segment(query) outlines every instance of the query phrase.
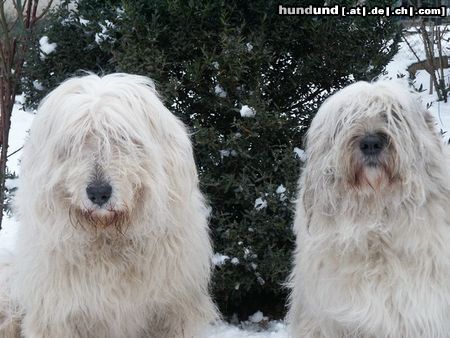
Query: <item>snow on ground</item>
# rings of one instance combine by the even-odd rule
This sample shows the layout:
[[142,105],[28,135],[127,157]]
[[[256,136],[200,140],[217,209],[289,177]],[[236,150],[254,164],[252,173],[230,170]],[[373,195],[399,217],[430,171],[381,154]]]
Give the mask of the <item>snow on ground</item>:
[[[400,43],[398,52],[394,57],[392,61],[387,65],[386,70],[388,74],[392,77],[396,77],[397,74],[403,74],[407,75],[407,67],[414,63],[418,62],[417,58],[414,54],[415,53],[422,62],[426,57],[421,36],[417,32],[415,28],[411,28],[408,33],[404,33],[404,37]],[[447,31],[444,35],[445,40],[450,38],[450,31]],[[448,42],[443,41],[443,50],[445,51],[449,44]],[[438,55],[437,50],[434,55]],[[411,51],[411,47],[414,51],[414,53]]]
[[[406,42],[404,40],[400,43],[398,53],[394,57],[392,61],[386,66],[386,71],[391,77],[395,78],[399,74],[407,75],[407,67],[412,64],[418,62],[418,61],[414,54],[408,46]],[[421,60],[425,59],[425,53],[423,50],[423,44],[419,34],[409,35],[406,34],[406,38],[411,47],[414,49]]]
[[4,214],[2,224],[2,228],[0,232],[0,252],[5,249],[9,251],[13,251],[14,247],[14,241],[17,230],[18,223],[14,217]]
[[[288,338],[286,325],[279,321],[268,321],[261,312],[257,312],[246,321],[237,326],[222,322],[208,327],[207,338]],[[430,105],[430,110],[436,118],[440,130],[447,131],[446,140],[450,137],[450,103],[437,102],[435,95],[429,95],[429,75],[424,71],[417,71],[414,86],[418,89],[421,85],[424,90],[420,95],[425,105]],[[19,96],[13,112],[10,138],[9,155],[21,148],[26,138],[34,116],[33,112],[27,112],[22,109],[23,96]],[[402,42],[398,53],[387,66],[387,77],[396,78],[398,74],[403,74],[407,77],[407,67],[417,60],[404,41]],[[13,250],[15,236],[17,229],[17,220],[5,214],[3,222],[3,228],[0,232],[0,249]],[[19,173],[21,151],[20,150],[8,158],[8,167],[11,172]],[[254,109],[243,105],[241,112],[242,117],[253,117],[255,113]],[[408,41],[419,50],[421,43],[420,39],[417,35],[408,37]],[[216,264],[220,264],[229,257],[216,253]],[[296,148],[295,153],[301,160],[305,160],[303,150]],[[9,180],[6,184],[10,187],[17,185],[15,180]],[[450,71],[445,69],[446,83],[449,83]],[[281,193],[284,187],[280,185],[276,191]],[[216,94],[220,95],[221,91],[216,87]],[[257,206],[264,205],[255,200]],[[423,53],[419,51],[419,56],[423,58]]]
[[[430,95],[429,93],[430,85],[430,76],[425,70],[421,70],[416,73],[416,77],[414,85],[418,90],[422,84],[422,90],[423,90],[420,94],[422,101],[425,105],[429,106],[429,110],[434,116],[436,120],[438,129],[442,132],[445,132],[444,136],[444,140],[449,141],[450,137],[450,100],[446,103],[441,101],[437,101],[435,93]],[[450,69],[445,69],[444,73],[445,81],[449,86],[450,73]]]
[[16,103],[13,110],[11,123],[11,127],[9,139],[9,144],[8,153],[13,155],[9,155],[7,165],[9,172],[18,174],[21,153],[22,153],[20,149],[23,145],[28,135],[28,130],[29,130],[34,116],[34,112],[23,111],[22,105],[24,98],[23,96],[16,96]]
[[[12,114],[8,153],[9,154],[7,163],[8,171],[17,175],[19,171],[20,162],[20,158],[22,151],[21,149],[27,137],[34,115],[32,112],[25,111],[22,107],[24,99],[23,95],[16,96],[16,102]],[[3,216],[2,228],[0,232],[0,249],[13,250],[15,236],[17,229],[17,221],[13,216],[6,214]],[[17,179],[6,179],[6,187],[10,189],[17,186]]]
[[[395,79],[399,76],[403,76],[406,82],[409,76],[407,69],[409,65],[418,62],[417,58],[408,45],[409,44],[421,60],[425,60],[425,54],[421,37],[413,27],[405,36],[407,43],[403,39],[399,46],[399,50],[390,63],[386,67],[386,77]],[[428,73],[423,70],[416,71],[416,78],[412,81],[414,86],[418,91],[422,86],[422,90],[420,94],[423,104],[427,106],[437,121],[437,125],[438,129],[445,133],[444,140],[448,142],[450,137],[450,100],[446,103],[437,101],[437,97],[435,93],[429,94],[430,84],[430,77]],[[450,49],[450,31],[445,33],[445,37],[448,41],[443,40],[442,45],[444,52]],[[447,86],[450,86],[450,68],[444,69],[444,79]],[[435,55],[439,55],[436,50]]]
[[230,324],[222,323],[216,326],[212,326],[208,329],[207,334],[207,338],[287,338],[288,336],[285,324],[279,321],[266,322],[267,326],[263,331],[257,332],[258,326],[253,324],[250,320],[240,324],[246,329],[242,329]]

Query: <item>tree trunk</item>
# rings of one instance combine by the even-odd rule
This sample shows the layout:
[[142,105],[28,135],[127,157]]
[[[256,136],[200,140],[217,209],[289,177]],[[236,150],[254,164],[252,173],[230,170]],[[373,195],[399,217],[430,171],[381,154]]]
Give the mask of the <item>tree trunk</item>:
[[[438,100],[441,101],[443,100],[442,92],[440,89],[439,83],[436,74],[435,69],[436,71],[436,66],[434,60],[434,47],[432,39],[428,34],[426,28],[425,22],[422,19],[420,29],[424,45],[426,55],[427,63],[427,70],[430,75],[432,81],[436,90],[438,96]],[[433,26],[430,26],[431,36],[435,35],[434,34],[434,30]]]
[[11,117],[16,95],[17,86],[21,78],[23,63],[32,32],[37,21],[48,12],[52,4],[52,0],[48,0],[46,5],[39,14],[38,11],[39,0],[12,1],[14,13],[6,13],[5,7],[7,2],[0,0],[0,132],[0,224],[0,230],[2,225],[5,193],[5,184],[9,138],[9,134],[11,123]]
[[0,230],[3,218],[4,203],[5,197],[5,184],[6,174],[7,156],[9,140],[9,132],[10,128],[11,116],[13,105],[11,101],[10,90],[7,81],[1,81],[0,85],[2,88],[3,95],[1,109],[1,141],[0,164]]
[[1,146],[0,157],[0,230],[2,225],[5,195],[5,185],[8,147],[9,143],[9,134],[11,122],[11,116],[14,104],[16,88],[16,83],[13,72],[15,45],[15,40],[13,41],[3,40],[0,46],[0,50],[2,57],[1,61],[2,63],[0,71],[0,107],[1,133],[0,146]]
[[442,91],[443,97],[445,104],[447,101],[447,90],[445,85],[444,66],[444,62],[442,50],[442,44],[441,31],[439,26],[437,26],[436,36],[437,38],[437,46],[439,58],[440,66],[439,72],[440,72],[439,80],[439,84]]

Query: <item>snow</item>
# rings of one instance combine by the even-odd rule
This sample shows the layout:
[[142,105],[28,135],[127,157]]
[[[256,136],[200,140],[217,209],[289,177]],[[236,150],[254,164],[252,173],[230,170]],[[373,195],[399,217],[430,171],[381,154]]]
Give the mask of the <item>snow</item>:
[[306,154],[304,150],[297,147],[295,147],[294,150],[295,156],[301,160],[299,161],[305,162],[307,158]]
[[[429,94],[430,84],[430,76],[425,70],[418,70],[416,73],[416,78],[412,81],[415,88],[418,89],[422,86],[422,91],[419,95],[424,105],[429,107],[429,110],[435,118],[437,123],[437,127],[440,131],[445,132],[443,139],[444,142],[449,142],[450,136],[450,100],[446,103],[437,101],[437,96],[434,90],[434,94]],[[403,39],[400,43],[398,52],[393,58],[386,68],[386,74],[382,77],[389,78],[393,78],[402,77],[406,82],[409,76],[407,69],[409,65],[419,62],[413,53],[406,42]],[[421,37],[415,28],[411,28],[405,37],[409,44],[414,50],[417,55],[421,60],[425,60],[425,54]],[[450,50],[450,30],[444,34],[445,38],[442,42],[443,52]],[[450,84],[450,68],[444,69],[444,80],[448,87]],[[437,50],[434,55],[438,55]]]
[[[34,114],[23,109],[24,96],[19,94],[16,98],[16,103],[14,106],[11,119],[11,126],[9,138],[9,142],[7,168],[10,173],[18,174],[20,165],[20,159],[22,151],[22,147],[28,135],[28,131],[34,118]],[[17,231],[18,225],[17,221],[14,216],[5,213],[3,219],[2,228],[0,232],[0,250],[6,249],[13,252],[15,237]],[[6,188],[9,190],[17,187],[18,183],[18,179],[6,179],[5,182]]]
[[[288,336],[285,322],[279,321],[271,321],[259,311],[250,316],[248,320],[237,324],[230,324],[223,322],[216,323],[207,328],[207,338],[287,338]],[[18,96],[13,110],[10,135],[9,155],[19,150],[8,158],[8,171],[18,173],[20,166],[21,149],[26,138],[34,116],[33,112],[24,111],[22,107],[24,96]],[[418,71],[413,85],[418,88],[422,85],[424,91],[419,94],[425,105],[431,105],[429,109],[436,119],[438,128],[447,132],[444,137],[448,142],[450,131],[450,103],[437,102],[435,94],[429,95],[429,75],[424,71]],[[396,78],[398,74],[408,75],[406,70],[409,65],[417,61],[404,42],[402,42],[398,53],[387,66],[387,77]],[[18,224],[15,218],[5,214],[3,221],[3,228],[0,232],[0,250],[13,251]],[[219,267],[229,260],[232,264],[236,265],[240,263],[238,258],[224,255],[216,252],[213,257],[213,264]],[[47,36],[40,39],[41,51],[46,54],[54,52],[56,45],[49,42]],[[256,113],[254,109],[244,104],[240,112],[242,117],[254,117]],[[261,196],[255,200],[255,208],[259,210],[267,207],[267,201]],[[416,47],[420,47],[421,43],[419,35],[408,35],[408,41]],[[294,155],[302,161],[306,160],[305,150],[295,147]],[[17,186],[17,179],[8,179],[6,183],[9,190]],[[275,191],[281,197],[287,190],[281,183]],[[244,260],[254,256],[250,248],[244,248]],[[225,149],[221,156],[234,156],[235,151]],[[219,86],[215,88],[215,93],[220,96],[223,88]],[[446,68],[445,73],[446,83],[450,77],[450,71]],[[257,279],[260,284],[265,284],[264,280],[258,274]],[[107,26],[103,28],[105,36],[97,38],[106,38]],[[211,63],[216,68],[220,68],[217,62]],[[235,289],[239,289],[241,284],[235,283]],[[444,48],[450,47],[450,42],[446,42]],[[236,133],[236,137],[240,137],[240,133]],[[419,52],[420,57],[423,57],[423,53]],[[244,244],[240,241],[239,246]],[[254,269],[258,268],[255,264]]]
[[257,280],[260,285],[264,285],[265,283],[265,281],[262,277],[258,276],[257,275]]
[[40,55],[41,60],[45,60],[46,56],[52,53],[56,50],[57,44],[55,43],[51,43],[49,42],[49,38],[46,36],[42,36],[39,41],[40,49],[41,52]]
[[30,128],[34,115],[32,112],[24,111],[22,105],[24,98],[23,96],[17,96],[15,105],[12,113],[11,124],[11,128],[9,138],[9,144],[8,153],[13,155],[9,155],[7,163],[8,170],[13,173],[13,172],[18,173],[21,153],[21,150],[19,150],[23,145],[28,135],[28,131]]
[[215,88],[214,90],[216,95],[222,98],[223,98],[227,97],[227,93],[226,92],[222,87],[220,84],[216,84]]
[[41,91],[45,89],[43,85],[38,80],[34,80],[33,82],[33,86],[36,90]]
[[243,105],[240,111],[240,115],[243,117],[254,117],[256,114],[255,110],[247,105]]
[[267,207],[267,201],[260,197],[255,200],[255,204],[254,205],[255,209],[259,210],[263,210],[262,209]]
[[221,150],[219,151],[222,161],[224,157],[229,157],[230,155],[230,150],[224,149],[225,150]]
[[11,252],[14,250],[15,239],[18,227],[18,223],[15,217],[5,214],[4,213],[2,224],[2,228],[0,232],[0,250],[7,250]]
[[109,31],[114,28],[114,24],[110,21],[109,20],[105,20],[105,25],[99,23],[100,28],[101,26],[102,32],[100,33],[96,33],[95,36],[95,42],[100,45],[101,43],[106,41],[111,38],[109,35]]
[[211,326],[207,332],[207,337],[210,338],[288,338],[285,324],[281,322],[278,321],[274,322],[267,322],[267,328],[258,330],[258,326],[253,323],[246,325],[244,325],[248,323],[243,323],[242,325],[244,329],[225,323],[220,323],[220,324]]
[[286,189],[282,184],[278,186],[276,190],[276,193],[279,194],[279,200],[283,202],[284,201],[287,199],[286,194],[285,196]]
[[[420,60],[425,60],[426,57],[421,36],[420,35],[415,28],[411,28],[408,32],[404,34],[404,39],[400,42],[398,53],[394,57],[392,61],[387,65],[386,70],[390,77],[394,78],[399,74],[407,74],[407,69],[411,64],[419,62],[417,58],[411,50],[408,45],[409,44],[413,49],[416,54]],[[450,45],[449,43],[444,40],[442,45],[444,52]],[[450,31],[447,31],[444,35],[444,39],[450,39]],[[438,55],[437,50],[436,50],[434,55]],[[443,26],[441,30],[442,32],[444,27]],[[408,43],[404,40],[406,39]]]
[[277,195],[278,194],[281,194],[285,192],[286,190],[286,189],[282,184],[278,186],[276,190]]
[[239,259],[235,257],[231,259],[231,263],[234,265],[240,264],[239,263]]
[[16,188],[17,188],[18,184],[17,183],[18,180],[15,178],[6,178],[5,181],[5,187],[9,190]]
[[222,266],[228,259],[229,261],[229,256],[223,255],[219,253],[215,253],[212,258],[212,262],[214,266]]
[[84,26],[87,26],[90,22],[90,21],[81,17],[79,19],[80,24]]
[[[421,98],[424,105],[429,106],[428,110],[432,113],[437,123],[437,127],[438,131],[447,132],[443,135],[444,137],[444,141],[448,143],[450,136],[450,100],[446,103],[441,101],[437,101],[436,93],[429,95],[430,81],[430,76],[425,70],[421,70],[416,72],[416,79],[414,85],[418,90],[421,84],[423,91],[419,94]],[[445,69],[444,74],[446,81],[447,85],[449,85],[450,69]]]
[[264,317],[263,313],[261,311],[257,311],[257,312],[250,316],[249,319],[250,322],[257,323],[261,322],[263,320],[268,320],[268,318],[266,317]]
[[287,338],[288,336],[286,328],[286,324],[282,321],[271,321],[260,311],[258,311],[250,316],[247,321],[243,321],[238,326],[220,322],[210,326],[207,332],[207,337],[210,338],[242,338],[240,337],[249,338]]

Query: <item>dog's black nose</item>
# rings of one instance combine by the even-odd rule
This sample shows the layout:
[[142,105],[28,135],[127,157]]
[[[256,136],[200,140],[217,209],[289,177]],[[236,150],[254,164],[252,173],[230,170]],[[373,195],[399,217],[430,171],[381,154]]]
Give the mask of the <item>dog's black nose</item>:
[[99,206],[101,206],[107,202],[110,198],[112,193],[112,186],[107,183],[102,182],[100,183],[93,183],[89,184],[86,190],[88,198],[95,204]]
[[361,140],[359,145],[360,149],[364,155],[378,155],[383,149],[385,145],[385,139],[380,135],[375,134],[371,134],[366,136]]

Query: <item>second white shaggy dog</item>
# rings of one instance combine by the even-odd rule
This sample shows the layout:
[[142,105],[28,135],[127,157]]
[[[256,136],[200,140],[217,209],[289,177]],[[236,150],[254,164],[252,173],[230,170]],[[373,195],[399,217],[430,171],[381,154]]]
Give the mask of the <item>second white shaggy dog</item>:
[[30,139],[25,146],[16,205],[20,222],[14,271],[11,284],[13,297],[24,311],[20,329],[25,337],[60,338],[86,337],[99,338],[149,337],[156,338],[199,338],[203,326],[216,317],[216,310],[208,293],[212,252],[207,226],[208,210],[199,189],[191,144],[184,125],[162,105],[151,81],[144,77],[124,74],[102,76],[91,75],[66,81],[45,98],[32,125]]
[[398,83],[386,81],[374,83],[358,82],[335,94],[323,104],[313,121],[307,136],[307,163],[300,180],[301,189],[296,211],[295,230],[297,237],[295,264],[291,280],[292,290],[288,317],[292,337],[305,338],[312,337],[441,338],[450,337],[450,171],[449,157],[435,129],[434,121],[412,93]]

